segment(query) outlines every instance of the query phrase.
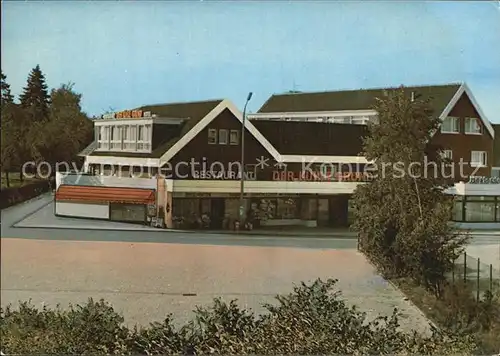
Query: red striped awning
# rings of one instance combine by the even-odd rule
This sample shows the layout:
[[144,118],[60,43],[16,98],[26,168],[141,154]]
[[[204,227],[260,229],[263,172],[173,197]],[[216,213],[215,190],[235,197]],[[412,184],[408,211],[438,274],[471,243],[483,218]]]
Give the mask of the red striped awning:
[[155,191],[151,189],[130,188],[120,187],[85,186],[67,185],[61,185],[56,192],[55,197],[56,201],[71,201],[111,203],[145,204],[155,204]]

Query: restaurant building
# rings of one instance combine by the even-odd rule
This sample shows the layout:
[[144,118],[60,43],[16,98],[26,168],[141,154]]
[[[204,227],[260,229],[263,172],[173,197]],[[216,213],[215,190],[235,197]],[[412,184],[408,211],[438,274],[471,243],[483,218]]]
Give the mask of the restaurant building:
[[[257,225],[348,226],[352,219],[351,196],[357,185],[370,182],[366,173],[370,163],[361,155],[363,138],[367,133],[367,123],[377,119],[377,112],[371,109],[377,97],[382,97],[393,88],[311,93],[290,93],[271,96],[256,114],[249,115],[242,133],[242,113],[228,100],[220,100],[147,106],[103,117],[95,122],[96,134],[94,142],[82,152],[87,173],[77,184],[74,177],[60,177],[56,195],[56,213],[61,216],[76,215],[85,210],[86,198],[108,206],[108,214],[94,212],[95,218],[118,220],[111,212],[112,207],[138,205],[134,216],[137,222],[161,221],[169,228],[188,228],[200,225],[216,229],[231,228],[238,218],[241,169],[241,137],[245,134],[245,157],[244,216]],[[434,110],[442,121],[441,129],[434,134],[431,144],[439,145],[446,156],[454,161],[466,161],[465,176],[491,177],[498,173],[498,143],[495,139],[496,129],[484,115],[466,84],[448,84],[432,86],[406,87],[407,94],[431,97]],[[459,223],[490,224],[500,223],[498,212],[500,185],[490,181],[477,184],[460,183],[457,179],[457,184],[449,193],[462,197],[462,214],[457,203],[453,217]],[[98,197],[94,186],[113,188],[124,187],[130,188],[107,196],[101,190]],[[476,214],[469,211],[480,209],[484,206],[494,206],[494,213]],[[81,189],[70,202],[76,206],[67,207],[69,190]],[[468,204],[470,195],[486,203]],[[139,185],[144,190],[154,191],[154,199],[145,192],[139,192]]]

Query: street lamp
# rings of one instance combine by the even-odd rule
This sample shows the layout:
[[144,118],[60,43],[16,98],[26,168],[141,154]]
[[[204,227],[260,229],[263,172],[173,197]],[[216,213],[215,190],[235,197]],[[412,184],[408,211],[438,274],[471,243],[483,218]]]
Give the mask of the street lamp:
[[244,186],[245,172],[244,153],[245,145],[244,147],[245,130],[246,110],[248,102],[251,100],[253,93],[249,91],[244,107],[242,120],[241,137],[241,153],[240,186],[240,204],[239,208],[240,224],[241,224],[243,219],[244,213]]

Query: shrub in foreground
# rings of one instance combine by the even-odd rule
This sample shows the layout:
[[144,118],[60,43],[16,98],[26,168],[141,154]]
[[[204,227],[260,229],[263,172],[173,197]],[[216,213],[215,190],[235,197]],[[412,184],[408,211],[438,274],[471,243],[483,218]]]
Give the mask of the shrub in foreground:
[[68,310],[44,308],[40,311],[28,303],[22,303],[17,311],[9,307],[1,312],[0,326],[1,348],[4,353],[53,354],[57,353],[80,354],[204,354],[208,353],[229,354],[470,354],[475,347],[472,339],[458,335],[446,335],[434,329],[432,336],[423,336],[416,333],[404,333],[399,328],[397,310],[392,315],[369,321],[364,313],[346,305],[339,292],[334,291],[335,279],[324,282],[318,280],[310,285],[303,284],[294,288],[293,292],[287,295],[278,296],[276,305],[265,305],[269,313],[259,316],[238,307],[235,301],[226,303],[217,298],[210,308],[196,308],[193,320],[176,329],[169,314],[162,323],[153,323],[149,326],[130,329],[124,326],[122,317],[115,312],[112,307],[103,301],[97,303],[91,300],[86,305],[73,307]]

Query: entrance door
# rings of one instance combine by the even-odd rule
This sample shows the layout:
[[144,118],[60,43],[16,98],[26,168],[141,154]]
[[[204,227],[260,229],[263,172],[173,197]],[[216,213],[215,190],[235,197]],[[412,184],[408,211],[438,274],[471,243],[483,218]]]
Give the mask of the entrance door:
[[348,196],[340,195],[330,197],[329,201],[330,219],[330,225],[336,227],[348,227]]
[[330,218],[329,213],[329,200],[326,198],[321,198],[323,199],[318,199],[317,220],[317,225],[320,226],[328,226]]
[[223,224],[225,209],[225,199],[223,198],[212,198],[211,201],[211,228],[216,229],[221,229]]

